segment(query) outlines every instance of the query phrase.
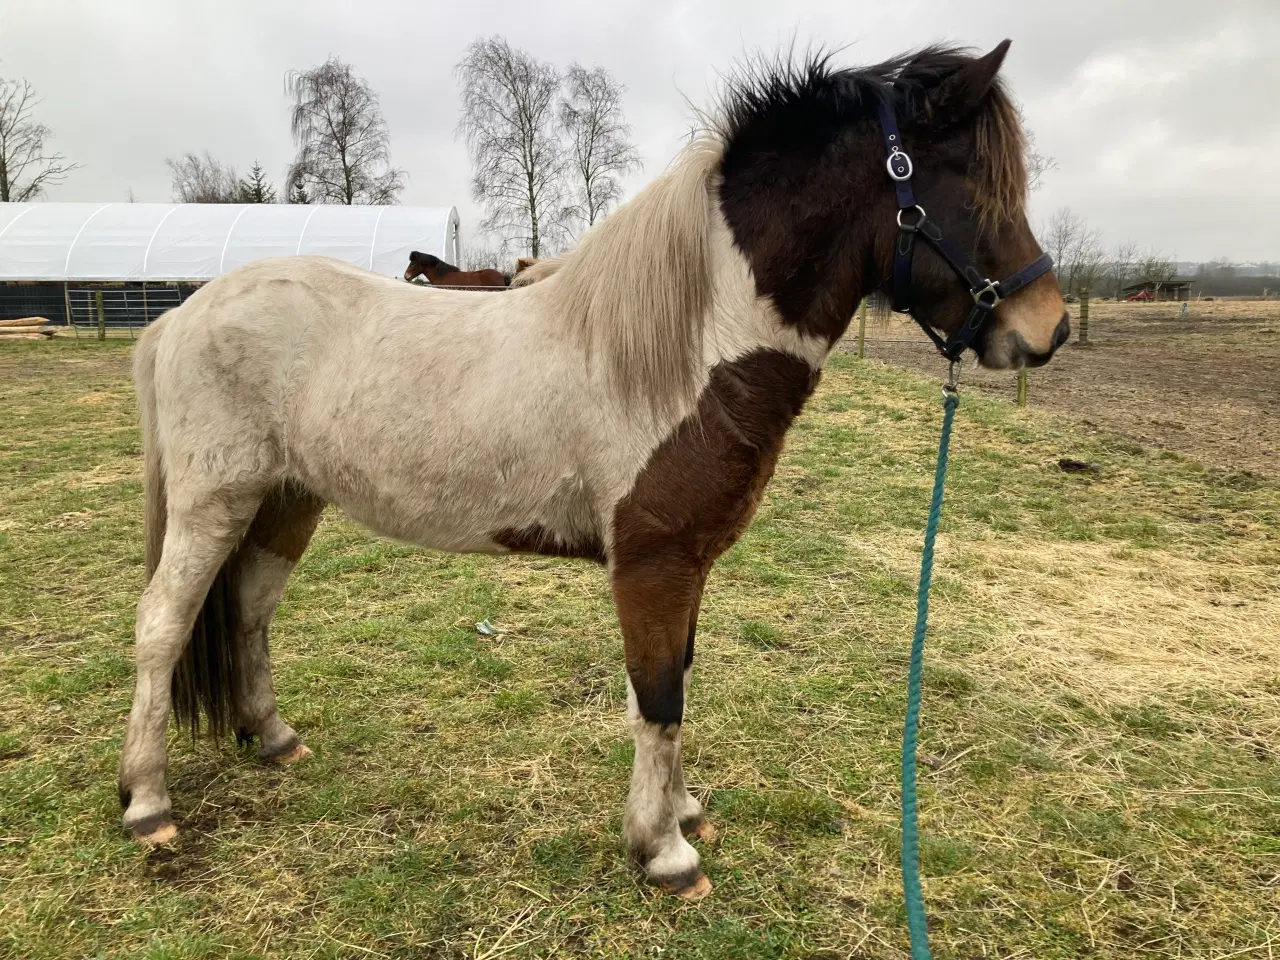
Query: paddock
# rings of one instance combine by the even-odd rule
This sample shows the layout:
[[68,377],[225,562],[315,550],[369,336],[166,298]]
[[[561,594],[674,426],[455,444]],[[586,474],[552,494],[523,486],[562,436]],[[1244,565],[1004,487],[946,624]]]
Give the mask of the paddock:
[[[712,572],[685,746],[687,776],[719,826],[715,896],[676,910],[619,856],[618,828],[633,750],[624,726],[621,645],[602,571],[570,560],[444,556],[377,539],[329,510],[280,610],[272,645],[280,698],[316,756],[288,771],[259,765],[249,752],[171,736],[170,776],[183,833],[176,847],[142,851],[122,834],[113,777],[132,686],[133,611],[142,582],[140,443],[128,370],[131,342],[57,339],[0,348],[0,928],[1,953],[29,958],[79,955],[412,957],[591,956],[898,958],[904,956],[897,868],[897,757],[916,571],[940,413],[935,362],[903,367],[838,354],[795,430],[752,529]],[[962,387],[935,585],[922,745],[923,869],[937,956],[1266,957],[1277,941],[1280,881],[1276,796],[1280,775],[1280,591],[1275,582],[1280,505],[1277,480],[1231,458],[1131,437],[1118,426],[1039,401],[1035,370],[1029,409],[1019,409],[993,385]],[[1213,350],[1245,360],[1268,344],[1265,320],[1249,339],[1223,334]],[[1144,387],[1143,404],[1163,407],[1180,382],[1174,371]],[[1198,418],[1217,423],[1220,407],[1207,392]],[[1173,350],[1194,370],[1199,338]],[[1103,338],[1080,356],[1118,356]],[[1065,474],[1063,457],[1094,467]]]

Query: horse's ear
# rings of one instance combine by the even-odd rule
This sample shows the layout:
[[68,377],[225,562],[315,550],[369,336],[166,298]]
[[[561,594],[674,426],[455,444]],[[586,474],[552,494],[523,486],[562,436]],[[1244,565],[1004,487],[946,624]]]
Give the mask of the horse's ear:
[[943,80],[927,97],[928,113],[934,121],[944,123],[958,121],[968,116],[981,104],[993,85],[1012,41],[1006,38],[986,55],[968,62]]
[[421,263],[424,254],[418,251],[412,251],[409,256],[410,263],[417,264]]

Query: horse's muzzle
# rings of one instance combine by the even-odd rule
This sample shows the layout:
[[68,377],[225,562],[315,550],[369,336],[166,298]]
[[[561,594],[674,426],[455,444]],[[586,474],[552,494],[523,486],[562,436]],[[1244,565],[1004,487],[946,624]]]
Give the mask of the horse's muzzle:
[[[1052,357],[1060,346],[1066,343],[1070,335],[1070,325],[1068,313],[1064,312],[1054,331],[1050,348],[1043,352],[1036,352],[1025,349],[1025,344],[1019,343],[1022,348],[1022,363],[1028,367],[1037,367],[1046,364]],[[1023,339],[1019,336],[1019,341]]]

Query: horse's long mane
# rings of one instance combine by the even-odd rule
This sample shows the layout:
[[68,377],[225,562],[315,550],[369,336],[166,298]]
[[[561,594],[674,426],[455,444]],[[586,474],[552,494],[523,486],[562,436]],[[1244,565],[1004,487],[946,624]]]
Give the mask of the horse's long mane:
[[[949,45],[932,45],[870,66],[838,70],[831,65],[832,54],[820,51],[797,59],[791,55],[750,60],[729,78],[713,125],[719,137],[727,143],[744,136],[813,140],[834,135],[841,124],[869,115],[875,98],[891,82],[900,119],[928,124],[931,119],[928,95],[942,80],[976,58],[969,49]],[[985,227],[1016,220],[1025,210],[1028,188],[1025,158],[1026,143],[1019,112],[1002,81],[997,76],[974,118],[974,156],[970,172],[975,184],[974,207]]]
[[[868,116],[874,98],[892,81],[900,115],[908,122],[929,123],[929,92],[944,78],[975,59],[969,52],[951,46],[933,46],[860,69],[834,69],[827,54],[752,60],[728,80],[715,118],[702,118],[710,133],[686,147],[668,172],[586,234],[577,248],[564,256],[536,264],[520,274],[513,285],[522,286],[553,277],[557,307],[594,357],[603,358],[615,384],[627,397],[646,397],[661,408],[688,401],[699,382],[704,324],[711,294],[712,183],[729,144],[755,140],[763,146],[829,143],[843,128]],[[1004,223],[1024,213],[1027,193],[1024,138],[1017,109],[997,77],[973,119],[975,154],[970,172],[976,186],[974,206],[984,226]]]
[[614,387],[625,397],[646,399],[657,408],[677,408],[689,402],[700,383],[704,323],[711,296],[711,246],[712,200],[709,188],[723,154],[723,145],[708,137],[686,146],[668,171],[590,231],[571,254],[548,268],[530,267],[535,278],[554,271],[553,297],[569,328],[581,338],[592,359],[605,362]]

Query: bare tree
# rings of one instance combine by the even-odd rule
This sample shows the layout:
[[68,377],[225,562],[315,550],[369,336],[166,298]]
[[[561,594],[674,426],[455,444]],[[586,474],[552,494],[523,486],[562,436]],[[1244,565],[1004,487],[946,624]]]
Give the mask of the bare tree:
[[288,175],[293,196],[293,184],[300,183],[312,202],[351,204],[395,204],[404,185],[404,172],[391,166],[388,131],[377,96],[363,79],[356,76],[349,65],[334,57],[307,71],[292,71],[286,75],[286,87],[293,100],[290,128],[298,150]]
[[1083,297],[1094,292],[1097,284],[1101,281],[1106,269],[1106,254],[1099,233],[1093,229],[1083,226],[1072,249],[1069,264],[1068,291]]
[[1052,215],[1048,223],[1042,230],[1041,246],[1053,258],[1056,273],[1065,293],[1069,290],[1069,275],[1070,261],[1084,227],[1082,219],[1067,207],[1058,208]]
[[1173,279],[1177,271],[1176,263],[1163,254],[1152,249],[1144,253],[1138,262],[1135,274],[1136,279],[1142,282],[1153,281],[1165,281]]
[[513,246],[536,257],[550,253],[566,236],[565,225],[569,208],[561,152],[556,137],[556,109],[560,78],[556,68],[512,47],[500,36],[474,40],[454,70],[462,86],[462,107],[458,131],[467,144],[473,166],[472,193],[488,212],[479,229],[498,234],[507,250]]
[[37,199],[44,195],[47,187],[60,182],[79,165],[67,162],[62,154],[48,151],[46,142],[52,135],[51,129],[33,120],[33,111],[40,102],[31,83],[25,79],[11,80],[0,79],[0,202],[24,202]]
[[1054,157],[1039,152],[1036,148],[1036,138],[1034,133],[1027,124],[1025,115],[1020,105],[1016,108],[1018,116],[1024,135],[1024,163],[1027,171],[1029,189],[1035,191],[1041,184],[1041,180],[1046,173],[1059,167]]
[[224,165],[205,150],[203,156],[189,152],[176,159],[168,158],[164,161],[170,172],[173,200],[182,203],[240,203],[239,185],[234,167],[228,164]]
[[1060,285],[1064,294],[1092,292],[1105,273],[1107,261],[1100,234],[1088,226],[1080,216],[1070,209],[1063,207],[1055,211],[1042,233],[1041,245],[1053,258]]
[[1024,128],[1025,143],[1024,161],[1028,176],[1028,188],[1033,191],[1040,187],[1043,176],[1050,171],[1058,169],[1058,162],[1054,157],[1040,152],[1036,149],[1035,134],[1030,130]]
[[471,271],[490,268],[504,271],[509,269],[510,265],[506,263],[498,247],[486,241],[477,241],[467,245],[462,253],[462,268]]
[[624,120],[621,105],[622,87],[601,66],[589,70],[575,63],[570,66],[565,79],[567,90],[559,105],[559,119],[568,141],[576,199],[572,214],[587,227],[594,225],[622,196],[620,176],[641,166],[638,152],[629,139],[630,129]]
[[1121,297],[1124,289],[1132,276],[1138,257],[1138,247],[1136,243],[1130,242],[1118,244],[1109,264],[1107,273],[1111,289],[1111,295],[1117,299]]

